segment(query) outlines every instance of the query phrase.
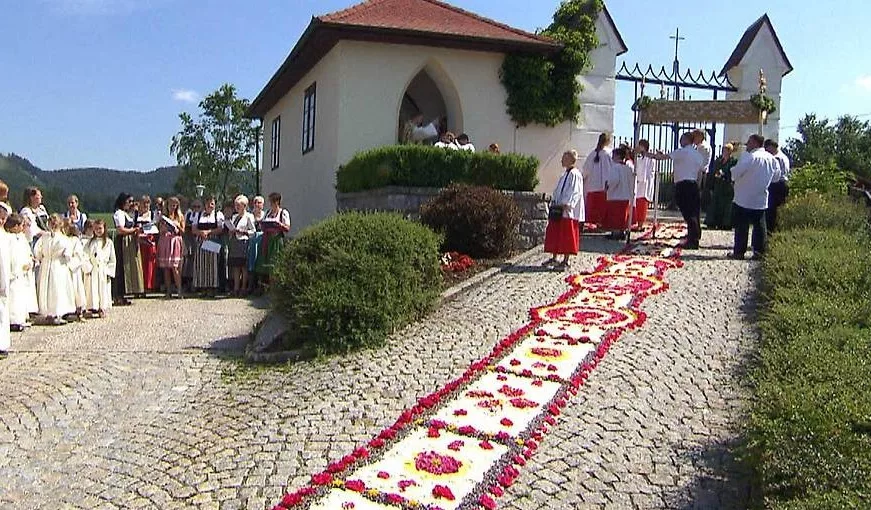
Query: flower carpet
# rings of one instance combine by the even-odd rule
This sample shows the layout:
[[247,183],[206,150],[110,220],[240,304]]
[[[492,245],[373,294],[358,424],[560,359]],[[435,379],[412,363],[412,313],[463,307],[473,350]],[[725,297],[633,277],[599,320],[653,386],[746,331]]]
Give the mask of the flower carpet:
[[643,325],[647,315],[639,309],[644,298],[667,290],[665,272],[682,266],[679,249],[686,231],[682,225],[663,225],[641,237],[619,254],[600,257],[592,272],[568,276],[569,290],[551,304],[531,309],[529,323],[497,343],[489,355],[471,364],[461,376],[430,395],[420,398],[415,406],[404,411],[394,424],[311,478],[311,484],[287,495],[272,509],[350,510],[419,510],[496,509],[498,498],[513,484],[549,429],[558,424],[561,410],[581,387],[612,345],[625,331]]

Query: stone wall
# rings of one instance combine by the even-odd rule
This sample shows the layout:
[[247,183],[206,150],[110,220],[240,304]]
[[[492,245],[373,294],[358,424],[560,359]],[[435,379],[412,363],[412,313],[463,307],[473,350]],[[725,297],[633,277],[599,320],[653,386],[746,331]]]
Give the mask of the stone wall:
[[[439,193],[439,189],[389,186],[384,188],[352,193],[337,193],[337,208],[338,212],[351,210],[366,211],[393,211],[401,213],[412,219],[418,219],[421,206]],[[543,244],[547,220],[547,205],[550,199],[548,195],[532,192],[515,192],[505,191],[504,193],[512,197],[521,210],[522,216],[518,234],[517,249],[524,250]]]

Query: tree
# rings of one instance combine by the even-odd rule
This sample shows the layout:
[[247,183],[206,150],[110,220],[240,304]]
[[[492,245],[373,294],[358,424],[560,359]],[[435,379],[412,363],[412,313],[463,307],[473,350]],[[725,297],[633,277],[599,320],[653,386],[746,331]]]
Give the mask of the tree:
[[195,196],[196,184],[204,185],[207,194],[214,194],[221,204],[235,193],[249,193],[253,192],[251,173],[255,168],[255,153],[261,133],[254,121],[244,116],[250,104],[247,99],[237,98],[235,85],[225,84],[198,103],[201,112],[195,121],[186,111],[178,114],[183,127],[172,139],[170,151],[176,158],[182,170],[175,186],[176,191],[186,196]]
[[834,124],[827,119],[818,119],[815,114],[808,114],[799,122],[797,130],[801,137],[788,140],[785,148],[794,166],[798,167],[808,164],[812,164],[840,169],[865,179],[871,179],[871,124],[848,115],[840,117]]

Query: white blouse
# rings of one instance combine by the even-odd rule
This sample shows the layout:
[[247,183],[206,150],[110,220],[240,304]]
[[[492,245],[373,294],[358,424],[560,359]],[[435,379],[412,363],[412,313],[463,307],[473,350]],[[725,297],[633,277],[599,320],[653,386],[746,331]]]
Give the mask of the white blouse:
[[581,172],[577,168],[573,168],[568,171],[564,171],[557,183],[552,198],[551,203],[555,205],[563,205],[567,206],[567,210],[564,216],[574,220],[585,221],[584,196],[584,178]]
[[236,240],[246,240],[256,232],[256,227],[254,215],[247,211],[241,214],[243,215],[235,214],[232,218],[230,224],[233,228],[230,230],[235,233]]
[[43,205],[41,205],[36,209],[29,207],[25,207],[20,210],[20,215],[26,220],[25,223],[26,227],[25,232],[26,237],[29,243],[35,238],[41,236],[45,231],[40,228],[37,223],[37,216],[47,217],[48,213]]

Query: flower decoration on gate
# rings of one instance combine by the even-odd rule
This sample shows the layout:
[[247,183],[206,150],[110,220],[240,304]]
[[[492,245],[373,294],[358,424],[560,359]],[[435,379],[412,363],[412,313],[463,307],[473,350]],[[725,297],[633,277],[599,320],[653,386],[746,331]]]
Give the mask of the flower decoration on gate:
[[[686,232],[679,228],[658,226],[655,235],[650,232],[618,256],[602,257],[593,273],[567,277],[570,289],[554,303],[531,309],[529,323],[499,342],[487,356],[471,364],[463,374],[401,413],[397,421],[348,455],[330,463],[323,472],[312,475],[310,485],[285,495],[273,510],[300,508],[316,510],[348,509],[363,510],[439,510],[496,509],[497,501],[514,483],[548,431],[558,424],[564,406],[578,391],[615,342],[628,329],[642,325],[646,314],[639,308],[643,299],[665,290],[664,273],[679,266],[680,246],[670,242]],[[640,246],[648,248],[651,256],[634,255]]]

